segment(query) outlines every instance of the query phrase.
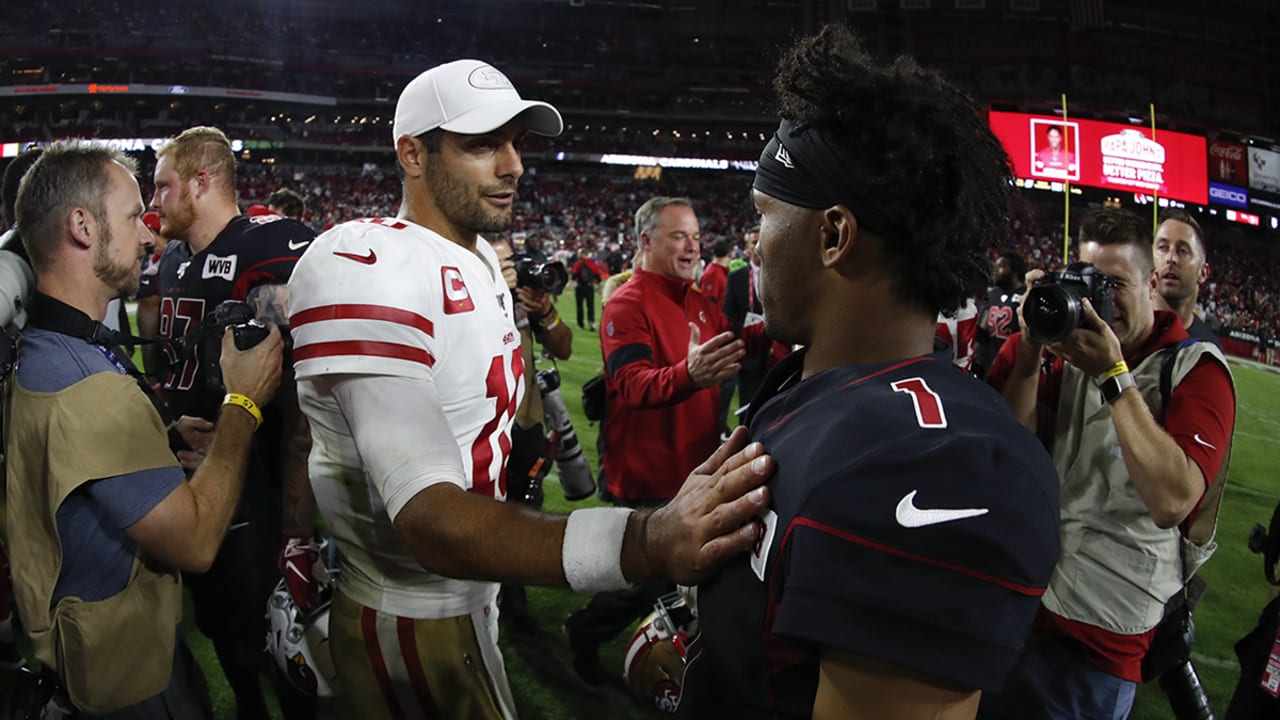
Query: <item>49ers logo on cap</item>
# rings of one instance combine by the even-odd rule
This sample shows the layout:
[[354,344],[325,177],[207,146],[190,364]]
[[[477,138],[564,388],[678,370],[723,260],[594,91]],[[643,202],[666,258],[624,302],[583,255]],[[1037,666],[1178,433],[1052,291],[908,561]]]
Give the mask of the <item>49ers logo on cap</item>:
[[475,307],[458,268],[449,266],[441,267],[442,281],[444,296],[444,314],[456,314],[473,311]]
[[503,73],[488,65],[484,65],[473,70],[468,77],[468,82],[475,88],[487,90],[515,90],[509,80]]

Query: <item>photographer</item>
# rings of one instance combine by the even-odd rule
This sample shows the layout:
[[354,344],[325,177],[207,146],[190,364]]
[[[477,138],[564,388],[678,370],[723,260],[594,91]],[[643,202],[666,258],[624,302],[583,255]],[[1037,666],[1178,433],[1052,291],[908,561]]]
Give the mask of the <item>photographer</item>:
[[[37,279],[37,297],[21,344],[5,413],[8,540],[12,549],[17,603],[39,660],[57,673],[73,705],[85,715],[110,714],[112,718],[199,718],[212,716],[203,676],[177,630],[183,612],[179,570],[201,572],[209,567],[225,535],[241,490],[249,443],[280,378],[282,340],[276,328],[255,349],[237,351],[228,332],[222,343],[223,372],[228,390],[206,458],[188,481],[171,451],[163,420],[123,359],[111,352],[119,336],[102,325],[109,300],[137,289],[140,253],[151,237],[141,221],[143,210],[133,160],[118,152],[70,141],[53,145],[25,176],[17,200],[17,216]],[[175,426],[188,441],[199,444],[199,423],[183,416]]]
[[[541,483],[548,470],[546,437],[542,423],[544,414],[542,398],[537,381],[533,342],[535,338],[556,359],[567,360],[572,352],[572,331],[562,320],[552,302],[552,295],[545,287],[532,287],[520,284],[511,242],[503,237],[490,243],[498,257],[503,276],[516,302],[514,306],[515,324],[521,335],[521,352],[524,362],[525,392],[518,405],[511,437],[511,453],[507,468],[507,500],[540,509],[543,498]],[[518,629],[533,630],[537,622],[528,612],[524,587],[516,584],[503,585],[500,598],[500,610]]]
[[[1028,292],[1018,314],[1022,331],[1006,341],[989,374],[988,382],[1001,392],[1023,424],[1037,432],[1055,459],[1061,485],[1061,530],[1063,553],[1048,587],[1026,655],[1001,695],[983,699],[984,717],[1126,717],[1167,601],[1177,594],[1209,555],[1228,464],[1235,415],[1233,382],[1221,352],[1210,343],[1190,341],[1176,315],[1152,307],[1157,284],[1148,225],[1127,210],[1103,209],[1087,217],[1080,230],[1080,257],[1098,272],[1083,271],[1078,282],[1059,277],[1058,296],[1077,298],[1055,317],[1051,303],[1036,299],[1045,282]],[[1045,345],[1035,340],[1063,316],[1065,339]],[[1027,274],[1029,286],[1045,276],[1038,270]]]

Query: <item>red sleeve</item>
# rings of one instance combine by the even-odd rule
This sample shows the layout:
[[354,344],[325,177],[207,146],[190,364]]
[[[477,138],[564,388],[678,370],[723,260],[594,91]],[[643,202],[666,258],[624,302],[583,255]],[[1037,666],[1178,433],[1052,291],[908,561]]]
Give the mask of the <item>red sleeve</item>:
[[998,392],[1002,392],[1010,374],[1017,361],[1022,333],[1018,332],[1009,337],[1004,343],[986,376],[986,382]]
[[[638,408],[667,406],[681,402],[700,390],[689,376],[685,356],[673,364],[661,364],[660,357],[662,350],[683,341],[687,356],[689,333],[687,324],[659,329],[656,324],[662,322],[662,318],[648,313],[628,294],[619,297],[620,291],[605,304],[600,323],[602,352],[608,376],[619,400],[626,406]],[[727,328],[727,320],[723,320],[722,330]]]
[[1200,469],[1208,486],[1214,479],[1226,455],[1235,423],[1235,395],[1227,370],[1213,358],[1205,356],[1174,389],[1165,412],[1164,427],[1183,451]]

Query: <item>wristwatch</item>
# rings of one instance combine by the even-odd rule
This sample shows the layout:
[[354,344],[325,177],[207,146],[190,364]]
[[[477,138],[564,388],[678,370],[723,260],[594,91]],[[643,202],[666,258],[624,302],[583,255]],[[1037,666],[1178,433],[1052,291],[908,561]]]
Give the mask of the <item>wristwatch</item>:
[[1125,389],[1132,387],[1136,387],[1136,383],[1131,373],[1124,372],[1102,380],[1098,385],[1104,400],[1109,406],[1121,395]]

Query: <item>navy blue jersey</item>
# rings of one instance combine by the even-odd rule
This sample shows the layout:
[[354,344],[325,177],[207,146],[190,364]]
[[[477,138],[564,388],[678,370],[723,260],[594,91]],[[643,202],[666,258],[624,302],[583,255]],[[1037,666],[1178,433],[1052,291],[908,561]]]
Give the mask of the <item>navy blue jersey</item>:
[[1005,341],[1020,329],[1017,312],[1024,290],[1020,292],[1011,292],[995,286],[990,289],[987,300],[979,312],[979,328],[976,341],[974,363],[984,372],[991,367]]
[[975,378],[954,368],[947,353],[884,364],[838,367],[796,382],[803,357],[797,352],[779,364],[766,380],[749,429],[776,461],[764,536],[753,554],[730,562],[717,577],[699,587],[700,636],[692,646],[678,714],[688,718],[811,718],[823,646],[890,663],[958,688],[999,689],[1021,651],[1058,554],[1058,482],[1052,461],[1037,439],[1017,423],[1001,397]]
[[[180,339],[199,326],[205,316],[226,299],[245,300],[249,290],[261,284],[286,284],[296,262],[315,237],[315,233],[299,222],[273,215],[243,216],[234,218],[202,252],[193,255],[186,241],[169,242],[161,256],[154,280],[156,292],[161,298],[159,328],[160,338]],[[181,357],[171,348],[166,347],[170,368],[163,381],[164,394],[176,413],[215,419],[223,394],[207,384],[198,358],[191,353]]]

